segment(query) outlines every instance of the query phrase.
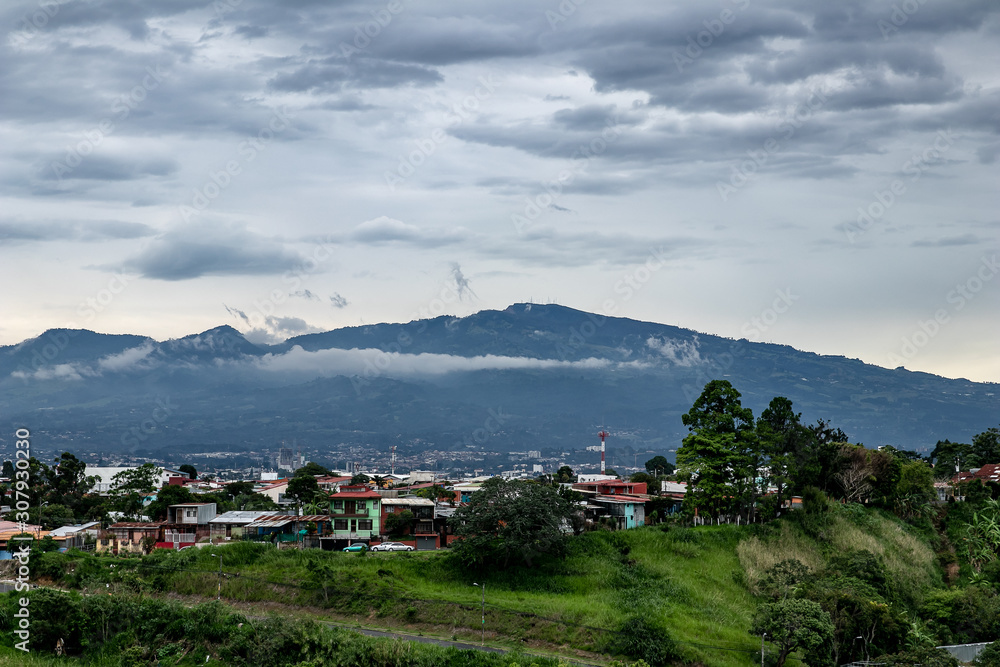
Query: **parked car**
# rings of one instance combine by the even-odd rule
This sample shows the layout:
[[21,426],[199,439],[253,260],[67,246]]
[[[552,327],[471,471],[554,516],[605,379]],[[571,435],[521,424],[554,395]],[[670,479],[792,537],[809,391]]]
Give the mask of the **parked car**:
[[343,549],[344,552],[360,552],[368,550],[368,545],[364,543],[354,543]]
[[371,547],[371,551],[413,551],[415,547],[397,542],[384,542],[382,543]]

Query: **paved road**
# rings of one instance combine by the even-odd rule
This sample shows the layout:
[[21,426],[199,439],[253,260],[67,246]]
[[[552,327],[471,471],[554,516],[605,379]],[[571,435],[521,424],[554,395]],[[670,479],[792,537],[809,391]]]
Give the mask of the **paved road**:
[[[383,638],[390,638],[429,644],[445,647],[453,647],[464,650],[472,650],[504,654],[512,652],[507,649],[483,646],[478,644],[446,640],[417,635],[396,632],[372,630],[346,624],[324,621],[323,623],[329,626],[350,630],[367,636]],[[525,651],[524,655],[533,657],[546,658],[557,658],[570,665],[575,665],[581,667],[602,667],[601,665],[571,660],[561,656],[537,654]]]

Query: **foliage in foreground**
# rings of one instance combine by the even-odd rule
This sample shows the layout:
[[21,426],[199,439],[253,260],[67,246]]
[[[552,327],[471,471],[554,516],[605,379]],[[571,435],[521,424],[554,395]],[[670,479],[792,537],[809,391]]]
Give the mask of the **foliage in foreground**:
[[[53,656],[57,641],[62,638],[69,654],[83,661],[66,664],[143,666],[160,664],[185,665],[223,664],[238,667],[284,667],[288,666],[385,667],[404,665],[415,667],[475,667],[482,666],[510,667],[522,661],[540,667],[558,667],[556,660],[477,652],[366,636],[314,622],[273,618],[253,619],[230,611],[216,602],[187,607],[175,602],[132,596],[83,596],[38,588],[30,593],[32,614],[31,643],[32,653]],[[14,593],[0,597],[0,628],[3,632],[3,645],[10,649],[16,599]],[[51,664],[67,663],[65,659]]]

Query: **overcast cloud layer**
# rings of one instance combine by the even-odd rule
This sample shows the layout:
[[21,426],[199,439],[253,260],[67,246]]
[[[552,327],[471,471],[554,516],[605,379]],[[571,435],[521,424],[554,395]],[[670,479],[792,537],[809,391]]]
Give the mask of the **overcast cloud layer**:
[[0,274],[4,278],[0,343],[15,343],[53,327],[72,326],[169,338],[228,323],[262,340],[347,325],[470,312],[531,300],[653,321],[957,377],[1000,382],[1000,241],[1000,73],[1000,4],[984,0],[887,0],[799,3],[752,0],[606,3],[541,1],[423,2],[44,0],[2,4],[0,23]]

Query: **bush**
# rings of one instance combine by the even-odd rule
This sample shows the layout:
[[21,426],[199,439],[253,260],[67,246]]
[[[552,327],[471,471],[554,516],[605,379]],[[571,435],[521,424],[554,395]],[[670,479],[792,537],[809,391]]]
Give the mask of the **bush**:
[[[946,651],[942,649],[927,647],[912,650],[900,653],[880,656],[877,660],[881,663],[885,663],[888,667],[910,667],[914,665],[920,665],[924,667],[958,667],[959,662]],[[999,661],[996,666],[1000,667]]]
[[1000,639],[984,647],[973,663],[977,667],[1000,667]]
[[644,616],[633,616],[624,621],[618,628],[608,647],[610,652],[646,662],[652,667],[667,665],[681,657],[676,644],[665,629]]

